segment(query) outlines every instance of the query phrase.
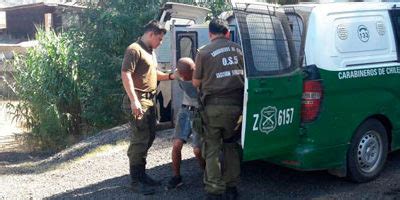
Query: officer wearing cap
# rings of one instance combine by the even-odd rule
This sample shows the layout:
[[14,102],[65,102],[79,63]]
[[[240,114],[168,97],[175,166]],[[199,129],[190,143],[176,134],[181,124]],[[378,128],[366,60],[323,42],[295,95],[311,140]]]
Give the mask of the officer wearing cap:
[[[205,129],[203,149],[203,155],[206,161],[206,170],[204,180],[207,199],[238,199],[237,186],[239,182],[240,170],[239,146],[236,141],[240,138],[240,131],[238,127],[238,122],[242,112],[244,79],[243,81],[243,58],[241,48],[239,45],[229,40],[229,30],[226,21],[219,19],[213,19],[209,24],[209,36],[211,43],[201,48],[196,57],[195,64],[196,66],[193,77],[193,85],[199,88],[201,95],[201,102],[204,107],[204,125]],[[221,150],[223,153],[223,163],[219,163],[219,157]]]
[[162,27],[158,21],[153,20],[144,26],[144,34],[134,43],[127,47],[124,57],[121,70],[121,76],[124,88],[128,98],[123,101],[128,102],[132,115],[130,116],[131,134],[131,138],[129,148],[127,153],[129,158],[130,170],[130,174],[132,181],[132,190],[145,195],[154,193],[154,186],[160,185],[159,181],[154,180],[146,174],[145,169],[147,153],[155,138],[156,115],[154,99],[157,85],[157,80],[170,80],[174,79],[174,74],[166,74],[157,70],[157,61],[154,49],[158,47],[161,43],[166,30]]

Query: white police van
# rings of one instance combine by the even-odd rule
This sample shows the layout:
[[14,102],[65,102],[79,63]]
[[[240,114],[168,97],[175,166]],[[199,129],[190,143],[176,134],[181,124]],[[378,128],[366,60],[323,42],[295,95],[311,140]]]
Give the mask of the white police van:
[[[281,165],[301,170],[320,170],[325,169],[339,176],[346,176],[355,181],[362,182],[371,180],[377,176],[383,168],[388,152],[400,149],[400,49],[400,4],[392,3],[347,3],[303,4],[280,6],[269,4],[239,1],[233,5],[232,27],[243,50],[245,63],[245,89],[241,145],[243,149],[243,160],[263,159]],[[201,27],[206,30],[206,25],[198,25],[194,23],[183,27],[175,26],[185,32],[190,32],[192,26],[194,31],[193,37],[197,47],[203,45],[198,42],[204,40],[208,33],[194,28]],[[176,48],[171,48],[174,63],[179,56]],[[171,40],[176,45],[178,31],[172,32],[175,39]]]

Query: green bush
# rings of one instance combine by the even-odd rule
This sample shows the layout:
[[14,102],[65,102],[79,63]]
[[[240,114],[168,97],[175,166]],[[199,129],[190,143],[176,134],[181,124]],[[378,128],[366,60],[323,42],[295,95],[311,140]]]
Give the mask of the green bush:
[[79,96],[79,89],[77,59],[72,39],[63,35],[58,35],[53,32],[48,32],[38,29],[36,37],[38,44],[36,47],[29,49],[26,55],[17,55],[12,63],[16,70],[13,74],[15,81],[15,89],[20,103],[14,106],[9,104],[13,113],[15,118],[23,120],[27,128],[31,129],[32,136],[36,138],[39,144],[44,147],[55,148],[64,143],[67,134],[79,134],[81,106]]
[[[66,32],[58,34],[39,30],[35,38],[40,43],[37,47],[30,49],[26,55],[16,57],[13,64],[17,68],[14,77],[16,81],[15,89],[21,104],[12,107],[15,117],[24,121],[41,146],[53,148],[57,148],[60,144],[64,144],[69,135],[76,135],[110,127],[126,122],[121,112],[122,96],[124,92],[120,76],[120,69],[125,49],[128,45],[137,40],[142,33],[143,25],[156,16],[160,7],[166,0],[112,0],[110,1],[101,1],[100,5],[91,5],[80,17],[80,23]],[[199,5],[210,7],[215,15],[227,8],[223,0],[203,2]],[[191,4],[196,4],[191,0],[176,0],[176,2]]]
[[125,122],[121,113],[121,107],[123,91],[120,75],[120,70],[125,48],[136,40],[141,35],[143,25],[155,16],[155,14],[159,7],[158,1],[119,0],[120,1],[105,1],[99,6],[91,7],[83,14],[81,23],[79,27],[71,31],[71,36],[80,38],[75,42],[80,45],[77,53],[79,57],[78,62],[83,88],[80,92],[80,96],[82,101],[82,115],[90,126],[100,129],[111,127]]
[[224,0],[202,0],[198,1],[194,0],[163,0],[163,3],[168,2],[173,2],[186,4],[190,4],[203,7],[209,8],[211,11],[209,18],[210,17],[214,17],[218,16],[221,12],[226,11],[231,9],[231,5]]
[[[80,45],[78,53],[79,57],[78,61],[82,83],[84,86],[80,94],[82,102],[83,116],[92,127],[100,128],[100,129],[114,126],[121,123],[125,122],[120,108],[122,101],[123,89],[120,74],[120,70],[125,48],[130,44],[136,41],[143,31],[143,25],[155,17],[158,13],[160,6],[167,0],[146,0],[115,0],[113,1],[104,1],[99,5],[89,7],[81,18],[81,22],[78,28],[72,31],[72,36],[80,39],[75,42]],[[223,0],[217,0],[213,1],[208,1],[198,4],[203,6],[210,7],[215,16],[228,8]],[[197,4],[192,0],[176,0],[175,2],[190,4]]]

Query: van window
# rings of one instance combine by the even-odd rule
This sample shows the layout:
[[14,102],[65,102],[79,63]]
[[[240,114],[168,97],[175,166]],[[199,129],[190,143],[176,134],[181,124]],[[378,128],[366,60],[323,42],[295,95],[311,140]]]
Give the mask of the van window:
[[238,35],[238,31],[236,26],[236,22],[235,25],[229,25],[230,33],[230,40],[236,43],[240,44],[239,38]]
[[311,7],[303,7],[285,6],[284,9],[286,15],[288,20],[291,32],[291,35],[293,42],[295,52],[298,59],[298,62],[300,66],[306,66],[307,64],[305,57],[304,47],[305,45],[305,39],[308,20],[310,15],[313,8]]
[[193,31],[177,31],[176,34],[176,46],[177,50],[176,55],[176,59],[178,60],[183,57],[189,57],[193,59],[194,59],[196,51],[197,47],[198,49],[197,36],[197,32]]
[[230,40],[234,42],[236,42],[236,38],[235,31],[231,30],[230,31]]
[[[277,16],[285,14],[261,10],[251,9],[251,11],[247,10],[248,11],[235,11],[238,22],[239,28],[245,60],[246,70],[246,75],[250,77],[257,77],[261,76],[282,74],[283,73],[291,70],[292,66],[292,60],[287,37],[285,31],[289,30],[290,31],[288,23],[284,24],[282,22],[282,16]],[[284,25],[288,27],[285,30]]]
[[392,23],[392,25],[395,37],[396,44],[397,50],[397,60],[400,61],[400,26],[400,10],[396,9],[394,9],[389,11]]
[[303,31],[304,27],[302,18],[297,14],[295,13],[294,9],[290,9],[290,11],[288,7],[285,11],[288,18],[289,23],[292,35],[293,42],[295,49],[296,54],[300,59],[300,63],[304,53],[302,52],[301,51],[301,46],[303,34]]
[[192,58],[194,57],[192,53],[193,44],[192,40],[188,37],[184,37],[179,41],[180,49],[180,55],[181,59],[183,57],[188,57]]
[[280,22],[276,17],[270,17],[266,15],[255,14],[251,14],[247,16],[246,21],[249,27],[249,39],[253,56],[254,67],[255,67],[257,71],[278,71],[282,68],[290,68],[290,62],[289,49],[286,42],[287,40]]

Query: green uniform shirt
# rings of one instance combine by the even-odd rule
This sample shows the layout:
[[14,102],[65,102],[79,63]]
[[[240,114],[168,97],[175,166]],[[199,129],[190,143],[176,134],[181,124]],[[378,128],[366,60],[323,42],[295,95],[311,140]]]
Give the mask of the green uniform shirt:
[[244,83],[243,76],[243,57],[241,47],[237,44],[223,37],[218,37],[211,42],[211,44],[205,46],[200,49],[195,60],[196,68],[194,72],[194,78],[201,80],[201,90],[203,97],[239,98],[241,100],[243,92]]
[[157,61],[156,56],[152,49],[148,47],[139,39],[139,40],[127,47],[124,57],[122,65],[122,71],[128,71],[132,72],[132,77],[135,89],[144,92],[151,92],[157,89]]

